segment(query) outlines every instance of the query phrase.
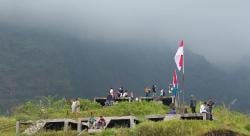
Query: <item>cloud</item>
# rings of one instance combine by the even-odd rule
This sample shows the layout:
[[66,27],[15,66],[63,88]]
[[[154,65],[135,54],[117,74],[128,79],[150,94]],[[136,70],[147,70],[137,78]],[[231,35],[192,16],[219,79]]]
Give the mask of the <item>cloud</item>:
[[[161,0],[157,1],[149,0],[128,0],[124,1],[114,0],[61,0],[8,0],[0,0],[0,21],[6,23],[18,25],[22,26],[35,27],[46,29],[53,29],[74,35],[80,38],[87,38],[95,40],[101,39],[113,41],[159,41],[165,43],[176,43],[180,39],[184,39],[187,47],[193,51],[202,55],[212,62],[220,64],[234,64],[242,60],[243,57],[249,54],[250,49],[249,42],[250,28],[249,7],[250,1],[244,0],[219,0],[221,1],[213,0],[208,1],[192,0],[183,1],[175,0]],[[178,46],[176,45],[165,45],[168,46]]]

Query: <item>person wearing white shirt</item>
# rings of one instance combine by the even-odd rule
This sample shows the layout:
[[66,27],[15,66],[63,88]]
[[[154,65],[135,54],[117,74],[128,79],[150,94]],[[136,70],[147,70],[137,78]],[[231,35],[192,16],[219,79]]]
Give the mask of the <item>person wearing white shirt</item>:
[[162,88],[160,91],[160,95],[161,97],[164,96],[164,90]]
[[202,105],[201,103],[200,109],[200,113],[207,113],[207,103],[205,101]]
[[76,104],[77,104],[75,100],[73,100],[72,103],[71,107],[72,111],[72,113],[75,113],[76,111]]
[[125,92],[124,92],[122,97],[128,97],[128,91],[126,89]]
[[110,96],[111,94],[113,98],[114,95],[114,91],[113,88],[110,88]]

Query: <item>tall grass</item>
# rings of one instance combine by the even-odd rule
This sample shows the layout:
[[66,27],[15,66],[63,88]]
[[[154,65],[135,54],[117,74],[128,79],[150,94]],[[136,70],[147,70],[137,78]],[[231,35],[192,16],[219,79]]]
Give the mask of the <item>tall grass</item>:
[[39,103],[36,101],[29,101],[23,104],[22,106],[18,107],[14,115],[15,116],[17,120],[32,120],[37,119],[58,118],[70,118],[89,117],[91,112],[95,114],[95,116],[129,116],[127,115],[141,116],[151,114],[166,114],[169,109],[167,106],[165,106],[158,102],[121,102],[112,106],[107,107],[103,107],[99,104],[93,101],[88,100],[84,99],[80,99],[81,106],[81,110],[80,113],[71,113],[71,107],[70,109],[71,102],[66,101],[62,99],[52,99],[54,100],[50,100],[50,104],[45,107],[41,107]]
[[[118,129],[117,131],[113,131],[107,130],[112,135],[118,135],[123,134],[123,136],[202,136],[207,133],[212,131],[221,130],[221,132],[228,130],[234,131],[240,135],[246,135],[246,136],[250,135],[250,119],[247,115],[239,113],[240,112],[231,111],[224,107],[216,107],[214,110],[214,114],[215,120],[213,121],[209,121],[187,120],[175,120],[164,122],[154,122],[146,121],[140,124],[135,128],[134,129],[126,130],[126,133],[121,133],[125,130],[123,129]],[[103,133],[97,134],[100,135],[105,135],[105,134],[106,129]]]
[[249,132],[246,127],[246,126],[250,124],[250,120],[249,116],[246,115],[239,112],[233,111],[231,111],[224,107],[217,107],[214,111],[214,115],[216,118],[216,122],[219,122],[217,123],[222,125],[222,126],[231,130],[233,130],[245,133],[249,133]]
[[0,136],[14,136],[15,134],[15,122],[16,122],[15,118],[5,117],[0,117]]
[[102,108],[89,110],[83,111],[80,114],[80,116],[89,116],[89,115],[90,112],[94,112],[96,116],[101,116],[99,115],[108,116],[126,116],[130,115],[137,116],[141,116],[151,114],[166,114],[166,112],[170,109],[160,103],[156,102],[135,102],[131,103],[127,102],[122,102],[115,105],[108,107],[104,107]]

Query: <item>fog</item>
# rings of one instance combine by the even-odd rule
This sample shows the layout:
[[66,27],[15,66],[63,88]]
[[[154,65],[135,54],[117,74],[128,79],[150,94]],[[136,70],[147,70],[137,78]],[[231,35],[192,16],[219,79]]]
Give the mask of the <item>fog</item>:
[[204,56],[211,62],[215,63],[221,66],[225,64],[234,65],[244,62],[245,57],[250,57],[250,37],[250,7],[250,1],[246,0],[211,0],[207,1],[195,0],[161,0],[157,1],[151,0],[97,0],[0,0],[0,23],[22,26],[33,28],[39,28],[53,30],[66,33],[76,37],[84,39],[114,41],[141,41],[145,42],[150,41],[154,41],[166,43],[166,46],[177,46],[177,40],[184,39],[186,47],[194,52]]

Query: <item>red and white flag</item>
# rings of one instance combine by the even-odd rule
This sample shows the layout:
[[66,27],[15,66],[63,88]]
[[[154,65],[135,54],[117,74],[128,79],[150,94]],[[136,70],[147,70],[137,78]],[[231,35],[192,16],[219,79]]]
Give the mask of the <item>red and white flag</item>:
[[173,87],[177,87],[178,89],[178,80],[176,72],[176,70],[174,70],[173,77],[173,81],[172,81],[173,83]]
[[174,57],[175,61],[175,62],[179,71],[181,71],[182,68],[183,70],[184,64],[184,43],[182,39],[179,44],[179,46],[177,51],[175,55],[175,59]]

